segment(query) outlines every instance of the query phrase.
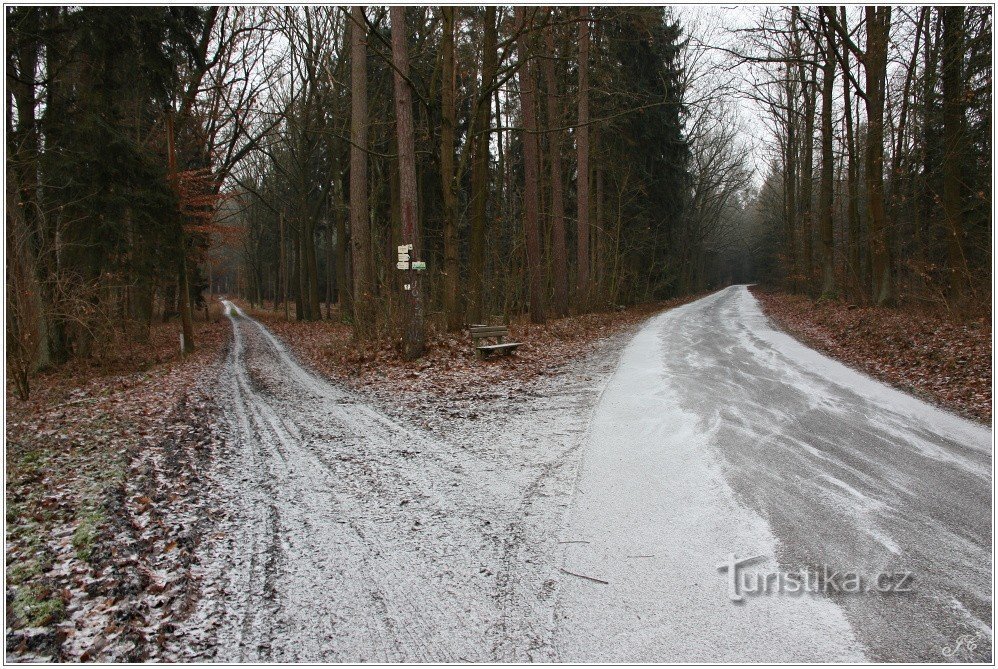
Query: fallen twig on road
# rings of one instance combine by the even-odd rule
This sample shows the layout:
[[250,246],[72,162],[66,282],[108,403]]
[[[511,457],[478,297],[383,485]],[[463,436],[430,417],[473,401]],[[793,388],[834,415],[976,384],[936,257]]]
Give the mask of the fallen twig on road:
[[598,583],[606,585],[609,585],[609,582],[601,579],[585,575],[572,572],[561,567],[560,571],[566,574]]

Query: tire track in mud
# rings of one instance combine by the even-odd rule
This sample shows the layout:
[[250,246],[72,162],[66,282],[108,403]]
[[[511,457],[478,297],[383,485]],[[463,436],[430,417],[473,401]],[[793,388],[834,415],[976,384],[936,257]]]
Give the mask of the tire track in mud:
[[216,659],[244,661],[428,661],[552,659],[550,652],[535,659],[533,651],[550,643],[552,615],[544,594],[554,588],[557,550],[550,550],[562,513],[537,515],[543,521],[555,516],[555,527],[537,527],[538,520],[526,518],[545,478],[575,463],[577,447],[539,439],[524,475],[514,469],[522,454],[496,452],[442,440],[403,425],[301,367],[269,331],[227,302],[235,339],[221,384],[228,396],[227,416],[236,450],[222,483],[231,509],[226,539],[216,542],[206,574],[212,593],[196,620],[213,630],[205,652]]

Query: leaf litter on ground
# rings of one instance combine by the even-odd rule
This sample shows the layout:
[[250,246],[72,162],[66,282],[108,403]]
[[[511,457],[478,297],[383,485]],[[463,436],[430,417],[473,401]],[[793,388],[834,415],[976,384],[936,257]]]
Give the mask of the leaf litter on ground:
[[[227,320],[216,317],[211,323],[197,322],[197,351],[185,360],[179,356],[176,323],[153,326],[148,343],[116,342],[89,359],[75,361],[32,377],[32,397],[23,403],[7,393],[7,658],[16,661],[121,661],[176,660],[178,623],[190,613],[197,599],[199,570],[194,551],[218,514],[205,487],[212,462],[225,443],[215,386],[232,333]],[[599,342],[631,328],[653,314],[697,298],[687,298],[550,320],[541,326],[520,319],[509,324],[511,340],[523,343],[515,355],[478,360],[467,331],[449,333],[430,328],[425,356],[413,361],[402,360],[400,341],[387,338],[361,346],[353,341],[351,326],[331,320],[311,323],[289,322],[272,310],[247,310],[279,335],[302,361],[334,381],[370,398],[430,430],[455,417],[475,421],[483,403],[494,400],[525,401],[541,392],[541,382],[597,348]]]
[[176,323],[154,325],[147,344],[114,343],[90,359],[76,360],[32,377],[32,396],[25,402],[6,395],[6,603],[7,609],[6,658],[16,661],[136,661],[172,659],[166,649],[177,617],[185,615],[197,593],[192,558],[206,510],[200,479],[220,438],[211,427],[218,420],[213,387],[228,339],[229,324],[216,316],[212,322],[196,322],[197,351],[186,359],[180,358]]
[[333,318],[310,323],[284,319],[284,313],[273,309],[252,308],[240,301],[240,307],[271,329],[299,359],[334,382],[373,398],[381,404],[401,411],[423,427],[432,430],[441,422],[454,418],[476,419],[480,405],[499,399],[518,401],[531,397],[543,379],[557,374],[571,362],[593,351],[598,343],[638,324],[656,313],[695,300],[696,296],[552,319],[543,324],[531,324],[524,317],[510,322],[508,340],[522,344],[513,354],[478,359],[468,329],[450,332],[432,326],[428,328],[426,352],[419,360],[403,360],[401,338],[386,338],[374,343],[358,344],[352,340],[352,327]]
[[893,308],[854,305],[844,300],[824,300],[816,302],[805,296],[782,293],[753,287],[752,292],[759,300],[765,312],[776,324],[801,341],[876,378],[964,416],[988,423],[992,420],[992,325],[990,317],[981,316],[963,319],[954,319],[941,314],[926,313],[910,306]]

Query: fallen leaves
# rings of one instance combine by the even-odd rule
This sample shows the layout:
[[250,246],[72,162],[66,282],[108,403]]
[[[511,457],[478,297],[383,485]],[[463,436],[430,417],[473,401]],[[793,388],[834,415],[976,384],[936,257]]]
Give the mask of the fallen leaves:
[[7,583],[7,656],[20,660],[63,660],[135,661],[170,658],[164,649],[171,638],[172,620],[183,613],[193,594],[190,566],[201,515],[200,472],[218,441],[211,428],[215,406],[211,396],[218,366],[230,336],[228,321],[197,322],[198,351],[182,361],[176,342],[177,324],[154,325],[147,345],[111,347],[101,360],[76,361],[33,378],[31,400],[22,403],[8,394],[6,419],[7,503],[6,561],[10,577]]
[[992,325],[989,318],[977,318],[959,321],[920,312],[912,308],[858,307],[839,300],[815,302],[804,296],[770,292],[754,288],[753,293],[759,300],[768,316],[789,333],[816,348],[890,384],[935,402],[952,411],[986,422],[992,420]]
[[481,360],[476,357],[471,337],[467,331],[449,333],[431,329],[428,333],[426,354],[416,361],[404,361],[401,355],[401,341],[383,341],[379,344],[356,345],[352,340],[352,329],[349,325],[327,320],[313,323],[288,321],[280,313],[268,310],[251,310],[244,304],[240,305],[246,312],[261,321],[285,342],[296,356],[334,381],[406,411],[409,417],[431,431],[439,422],[458,417],[476,419],[481,403],[500,398],[516,399],[530,396],[532,386],[539,380],[555,374],[566,365],[593,350],[598,342],[640,322],[656,312],[698,299],[692,296],[664,302],[641,305],[627,309],[590,313],[551,320],[540,326],[521,320],[509,323],[510,337],[506,340],[523,343],[514,354]]

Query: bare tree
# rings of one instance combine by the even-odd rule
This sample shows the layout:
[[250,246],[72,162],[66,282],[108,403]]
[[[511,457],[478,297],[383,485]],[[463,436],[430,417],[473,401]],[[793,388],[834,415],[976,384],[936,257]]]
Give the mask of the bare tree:
[[457,225],[458,211],[457,184],[455,180],[455,135],[456,121],[455,82],[455,7],[449,6],[440,8],[443,32],[441,46],[442,71],[441,92],[442,119],[441,134],[441,165],[442,199],[444,211],[444,243],[443,300],[447,329],[453,332],[461,327],[461,313],[458,306],[458,287],[460,271],[458,251]]
[[[417,216],[417,200],[414,135],[412,113],[412,94],[408,80],[409,72],[409,61],[406,40],[406,8],[399,6],[391,6],[392,36],[392,59],[393,63],[399,175],[400,202],[402,222],[402,238],[404,244],[411,244],[411,259],[420,259],[422,251],[421,230]],[[419,272],[409,271],[404,328],[404,354],[407,360],[422,356],[425,346],[424,320],[421,287],[421,276]]]
[[371,241],[368,198],[367,165],[368,112],[367,97],[367,53],[365,36],[362,28],[365,24],[364,7],[354,5],[351,10],[352,20],[350,27],[351,59],[351,108],[350,193],[350,235],[351,239],[354,292],[355,337],[362,340],[371,336],[374,321],[373,270],[371,264]]
[[520,66],[518,75],[523,126],[522,141],[523,145],[524,185],[523,224],[526,243],[530,318],[533,323],[545,323],[541,266],[542,262],[538,216],[539,206],[539,196],[538,192],[539,174],[538,140],[536,116],[536,99],[537,81],[534,71],[532,53],[527,43],[530,34],[526,29],[527,24],[526,9],[518,6],[515,10],[515,22],[521,32],[516,44]]
[[589,143],[589,71],[590,45],[589,8],[584,6],[579,8],[579,52],[578,75],[578,127],[576,131],[577,155],[577,264],[576,301],[585,305],[589,292],[589,234],[590,230]]
[[554,66],[557,56],[555,49],[554,30],[554,14],[552,9],[545,31],[546,53],[542,65],[547,87],[546,97],[548,133],[548,146],[551,174],[551,208],[550,212],[552,248],[551,269],[553,275],[554,301],[553,307],[556,316],[561,317],[567,313],[568,303],[568,284],[564,202],[561,154],[562,148],[561,137],[562,115],[560,110],[561,106]]

